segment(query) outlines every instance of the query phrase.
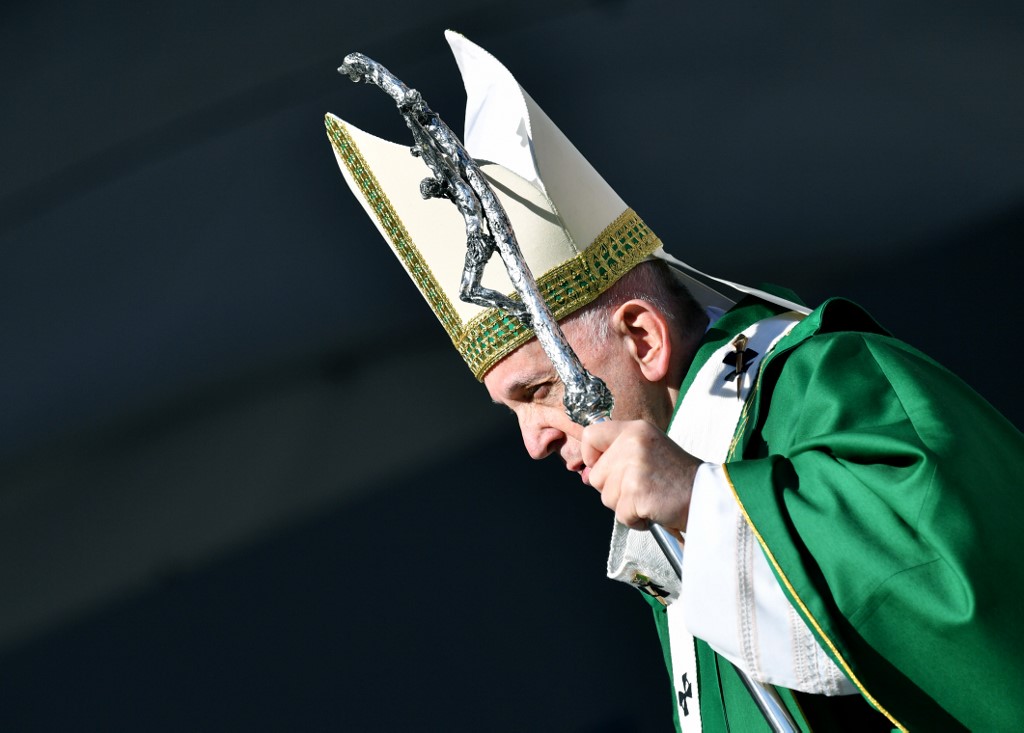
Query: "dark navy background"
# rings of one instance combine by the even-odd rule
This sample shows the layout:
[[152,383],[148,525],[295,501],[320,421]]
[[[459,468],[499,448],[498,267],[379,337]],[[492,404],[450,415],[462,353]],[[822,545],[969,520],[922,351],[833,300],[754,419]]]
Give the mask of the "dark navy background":
[[851,296],[896,334],[944,362],[1020,425],[1024,423],[1018,320],[1024,213],[1024,10],[1008,2],[766,6],[741,0],[709,6],[639,0],[500,3],[173,3],[8,3],[0,13],[0,599],[0,731],[340,730],[657,731],[669,727],[670,693],[646,606],[631,590],[603,579],[609,517],[595,496],[557,466],[529,462],[509,416],[493,408],[342,181],[322,126],[325,111],[400,142],[408,135],[386,96],[335,73],[346,53],[359,50],[387,65],[460,131],[465,97],[441,31],[454,27],[495,54],[677,256],[706,271],[738,282],[787,284],[812,304],[830,295]]

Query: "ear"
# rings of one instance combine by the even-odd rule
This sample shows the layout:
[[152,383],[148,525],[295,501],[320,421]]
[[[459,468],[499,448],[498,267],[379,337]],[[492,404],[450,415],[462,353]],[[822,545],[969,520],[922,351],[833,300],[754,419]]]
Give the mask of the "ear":
[[614,332],[625,339],[627,349],[645,378],[651,382],[659,382],[667,376],[670,368],[672,349],[670,325],[667,317],[647,301],[635,299],[620,305],[612,315],[611,322]]

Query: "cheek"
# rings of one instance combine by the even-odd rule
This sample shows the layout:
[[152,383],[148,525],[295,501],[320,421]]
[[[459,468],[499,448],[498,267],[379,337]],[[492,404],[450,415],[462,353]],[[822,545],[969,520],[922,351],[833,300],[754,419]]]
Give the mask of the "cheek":
[[614,402],[612,417],[617,420],[624,420],[647,419],[647,412],[644,408],[641,385],[628,383],[608,384],[612,392]]
[[624,375],[621,369],[615,363],[606,361],[595,365],[593,369],[589,370],[591,374],[601,379],[610,391],[613,399],[613,418],[622,419],[624,409],[631,411],[635,401],[631,393],[630,384],[631,375]]

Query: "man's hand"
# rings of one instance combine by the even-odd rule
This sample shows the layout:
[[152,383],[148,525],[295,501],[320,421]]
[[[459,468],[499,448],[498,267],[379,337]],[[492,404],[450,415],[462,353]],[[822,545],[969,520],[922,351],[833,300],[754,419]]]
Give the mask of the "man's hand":
[[680,448],[655,426],[643,420],[629,421],[608,420],[584,428],[581,445],[583,462],[590,468],[588,482],[601,493],[603,504],[614,511],[617,521],[633,529],[645,529],[651,521],[677,533],[685,531],[694,477],[700,461]]

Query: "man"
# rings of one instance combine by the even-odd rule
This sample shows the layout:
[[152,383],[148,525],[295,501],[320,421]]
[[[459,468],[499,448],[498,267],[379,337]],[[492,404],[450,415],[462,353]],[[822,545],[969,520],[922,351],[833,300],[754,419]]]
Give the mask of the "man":
[[[606,381],[616,401],[611,420],[582,428],[565,416],[558,377],[535,339],[504,312],[459,302],[464,229],[454,206],[420,199],[417,184],[427,170],[406,151],[328,115],[328,132],[345,179],[421,290],[491,399],[514,411],[531,457],[559,456],[615,513],[608,574],[640,588],[654,610],[672,679],[677,723],[682,730],[768,730],[739,673],[775,689],[799,730],[1014,730],[1016,691],[1024,681],[1015,600],[1024,580],[1015,536],[1024,470],[1024,436],[941,366],[893,338],[853,303],[833,299],[811,311],[787,292],[756,290],[702,276],[663,251],[660,241],[582,157],[498,61],[460,36],[448,34],[468,91],[466,145],[501,199],[545,298],[586,368]],[[681,583],[650,539],[650,522],[675,533],[685,548]],[[503,292],[513,290],[497,262],[491,262],[483,284]],[[710,280],[746,294],[734,305]]]

